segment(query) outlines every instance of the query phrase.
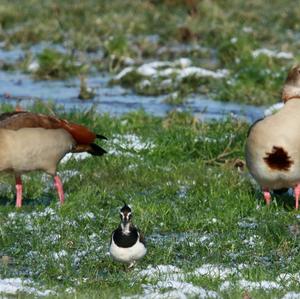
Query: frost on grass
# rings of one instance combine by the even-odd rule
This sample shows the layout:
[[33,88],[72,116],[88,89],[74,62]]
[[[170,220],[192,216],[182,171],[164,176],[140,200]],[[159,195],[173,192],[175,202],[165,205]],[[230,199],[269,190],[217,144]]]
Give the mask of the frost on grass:
[[275,290],[282,289],[281,285],[273,281],[260,281],[254,282],[256,281],[250,281],[243,279],[242,279],[235,282],[226,281],[220,286],[220,290],[222,291],[226,291],[229,289],[234,289],[238,288],[242,289],[251,290],[249,291],[261,289],[265,291],[270,291]]
[[238,270],[233,268],[230,268],[219,265],[207,264],[205,264],[200,267],[196,269],[195,270],[193,273],[195,276],[204,276],[214,278],[218,278],[223,280],[229,277],[229,276],[236,275],[238,274]]
[[[299,273],[292,274],[290,273],[280,274],[274,281],[268,280],[251,281],[245,278],[242,271],[250,267],[250,265],[240,264],[236,264],[234,268],[219,264],[204,264],[191,272],[184,272],[184,270],[174,265],[163,265],[153,266],[149,265],[146,269],[137,272],[137,278],[142,280],[143,293],[129,297],[122,297],[125,298],[198,298],[222,298],[222,293],[226,293],[240,289],[251,291],[260,290],[266,292],[272,292],[275,290],[282,291],[288,286],[287,282],[297,285],[300,275]],[[200,285],[190,282],[198,279],[207,278],[211,280],[216,280],[217,286],[215,290],[206,290],[206,282]],[[299,293],[290,292],[285,294],[283,298],[298,298]]]
[[147,239],[154,243],[164,247],[168,247],[170,243],[170,242],[178,244],[180,243],[184,243],[188,246],[191,247],[196,245],[200,243],[202,245],[209,247],[213,246],[214,242],[213,241],[215,236],[213,234],[194,232],[183,232],[181,233],[176,233],[160,234],[156,233],[151,235],[147,237]]
[[228,75],[228,71],[223,69],[221,70],[213,71],[198,67],[190,67],[183,69],[179,74],[178,78],[181,80],[186,78],[189,77],[211,77],[216,79],[225,77]]
[[144,141],[138,136],[134,134],[127,134],[121,135],[117,134],[112,137],[110,147],[109,154],[119,156],[119,155],[130,156],[134,156],[133,152],[138,153],[144,150],[150,150],[154,148],[155,144],[151,141]]
[[[95,221],[102,216],[97,214],[97,219],[93,211],[79,211],[74,215],[70,217],[62,214],[59,209],[55,209],[48,207],[41,211],[23,212],[13,212],[9,213],[2,227],[5,234],[15,235],[19,241],[2,250],[4,254],[13,258],[18,256],[20,265],[12,270],[14,276],[23,276],[35,278],[42,273],[47,273],[50,267],[53,271],[52,275],[60,280],[64,279],[62,275],[67,267],[71,267],[75,268],[74,277],[80,274],[76,272],[79,267],[84,267],[84,264],[88,262],[94,263],[104,254],[106,247],[100,235],[95,232]],[[86,232],[78,237],[78,231],[82,230]],[[67,240],[65,235],[66,227],[68,230]],[[79,240],[75,247],[74,240]],[[52,268],[55,263],[55,270]],[[20,234],[23,238],[19,239]],[[25,265],[21,265],[24,261]]]
[[249,229],[254,229],[258,227],[258,225],[255,219],[253,218],[245,218],[241,219],[238,223],[238,225],[240,228]]
[[190,282],[185,282],[185,275],[181,269],[175,266],[171,265],[161,265],[153,266],[149,265],[146,269],[141,271],[137,273],[138,277],[146,280],[146,284],[142,285],[143,290],[143,294],[136,295],[129,297],[122,297],[125,298],[145,298],[149,299],[166,298],[182,298],[182,299],[194,297],[199,298],[220,298],[217,292],[205,289]]
[[20,278],[9,278],[5,279],[0,279],[0,289],[1,299],[3,295],[16,295],[20,293],[24,293],[31,294],[37,296],[43,297],[44,296],[55,295],[55,292],[51,290],[46,290],[42,291],[32,286],[33,282],[29,280],[23,280]]
[[300,293],[293,292],[289,292],[285,294],[282,298],[283,299],[299,299],[300,297]]
[[255,58],[261,55],[263,55],[274,58],[285,59],[293,59],[294,57],[293,53],[290,52],[276,51],[265,48],[261,48],[261,49],[254,50],[252,53],[252,56]]

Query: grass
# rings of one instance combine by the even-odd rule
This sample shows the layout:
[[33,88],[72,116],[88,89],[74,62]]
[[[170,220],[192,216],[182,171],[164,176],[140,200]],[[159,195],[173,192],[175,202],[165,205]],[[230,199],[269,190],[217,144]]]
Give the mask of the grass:
[[[56,2],[31,0],[22,2],[3,0],[0,6],[0,20],[1,28],[0,39],[8,50],[18,45],[31,52],[30,46],[46,41],[63,46],[66,53],[46,53],[38,54],[33,51],[32,56],[40,60],[53,66],[48,69],[41,65],[39,70],[33,74],[36,79],[63,78],[82,75],[96,69],[114,74],[126,67],[129,57],[137,66],[146,60],[173,60],[183,57],[190,58],[194,66],[206,67],[213,70],[224,68],[229,70],[229,77],[223,80],[203,80],[202,78],[181,83],[175,82],[166,87],[162,82],[166,78],[153,78],[146,87],[139,84],[140,77],[133,76],[127,80],[128,86],[143,94],[159,94],[176,92],[191,93],[201,93],[220,100],[241,102],[257,105],[263,105],[277,102],[280,96],[280,91],[288,68],[299,59],[297,36],[299,17],[295,12],[294,7],[287,2],[278,0],[271,3],[259,0],[248,3],[238,0],[229,2],[223,1],[187,1],[183,0],[145,1],[108,1],[104,0],[99,3],[94,0],[69,2],[61,1]],[[277,51],[287,51],[295,54],[293,59],[281,59],[263,55],[254,58],[252,52],[257,49],[266,48]],[[15,67],[3,62],[2,68],[6,70]],[[30,61],[25,59],[24,64],[18,62],[16,68],[21,68]]]
[[[0,274],[2,279],[19,277],[32,280],[34,287],[53,290],[57,293],[46,297],[75,298],[142,298],[150,295],[178,297],[180,292],[188,298],[201,297],[208,298],[246,298],[247,293],[253,298],[280,298],[289,292],[299,292],[299,241],[300,231],[299,214],[293,208],[293,200],[289,195],[274,196],[271,207],[265,206],[260,192],[246,171],[236,167],[244,157],[244,146],[249,124],[230,118],[223,122],[200,122],[190,114],[173,111],[163,118],[151,116],[139,111],[116,117],[97,114],[93,111],[66,111],[62,108],[37,102],[30,110],[48,114],[53,112],[61,117],[83,124],[109,138],[100,144],[110,152],[101,158],[92,157],[78,161],[72,159],[59,165],[59,172],[63,179],[67,202],[60,208],[51,178],[39,173],[24,176],[24,206],[19,210],[15,209],[15,192],[12,177],[0,175]],[[1,70],[30,72],[35,80],[64,79],[76,76],[81,78],[81,98],[86,99],[93,97],[84,79],[90,75],[108,71],[113,78],[128,66],[132,68],[121,80],[112,80],[111,84],[121,84],[141,94],[154,95],[165,94],[165,102],[175,105],[183,104],[191,93],[204,94],[214,99],[261,105],[277,102],[288,68],[299,59],[298,46],[299,17],[294,7],[285,1],[211,1],[157,0],[137,1],[121,0],[109,1],[30,1],[3,0],[0,5],[0,40],[7,51],[20,46],[26,55],[15,61],[0,61]],[[133,207],[134,221],[145,233],[149,252],[133,271],[127,272],[107,255],[111,233],[119,223],[119,210],[124,200]],[[226,68],[229,76],[219,78],[191,76],[178,80],[178,73],[186,67],[181,65],[183,57],[189,58],[190,65],[216,71]],[[175,71],[168,73],[169,64],[158,68],[160,76],[147,76],[138,71],[141,65],[157,60],[170,62]],[[262,55],[255,57],[253,51],[261,48],[292,52],[295,58],[287,59]],[[27,291],[11,297],[33,298]],[[48,42],[41,51],[34,50],[33,46]],[[2,105],[3,112],[13,108]]]
[[[100,117],[91,111],[86,113],[72,112],[66,115],[62,110],[53,108],[59,115],[88,126],[95,131],[105,135],[109,140],[101,145],[111,153],[101,158],[90,158],[80,161],[70,160],[58,168],[63,176],[67,202],[59,208],[52,180],[38,174],[24,175],[24,206],[19,211],[14,208],[14,188],[9,185],[14,183],[6,177],[2,178],[0,215],[1,229],[0,241],[1,255],[12,257],[12,263],[0,268],[1,276],[30,278],[43,286],[61,293],[60,297],[71,298],[115,298],[144,293],[143,284],[153,289],[157,283],[166,279],[163,274],[139,276],[139,271],[159,265],[174,265],[186,276],[183,281],[197,287],[217,292],[223,298],[239,298],[245,290],[255,298],[273,298],[289,291],[300,291],[298,284],[291,279],[291,286],[284,281],[278,282],[282,288],[268,291],[257,288],[233,287],[221,290],[224,279],[216,276],[194,274],[196,269],[206,264],[238,270],[224,280],[237,285],[241,278],[250,281],[274,281],[281,273],[299,273],[299,222],[290,198],[277,197],[269,209],[264,205],[261,194],[254,188],[245,172],[240,173],[234,166],[236,158],[244,159],[244,143],[248,127],[245,123],[231,119],[224,122],[199,123],[189,115],[175,112],[164,118],[152,117],[141,112],[130,113],[119,118],[112,118],[106,115]],[[135,223],[144,231],[148,242],[148,253],[132,272],[124,272],[122,265],[113,262],[107,254],[110,235],[119,222],[118,210],[124,200],[133,207]],[[43,105],[38,105],[31,110],[45,112]],[[163,287],[157,292],[164,292],[170,288]],[[72,292],[68,296],[65,290],[70,288]]]

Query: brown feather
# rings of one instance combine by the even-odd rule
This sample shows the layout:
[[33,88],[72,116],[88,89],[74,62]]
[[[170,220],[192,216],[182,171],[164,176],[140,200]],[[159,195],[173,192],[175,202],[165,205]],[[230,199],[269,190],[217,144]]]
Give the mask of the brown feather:
[[81,125],[71,123],[65,120],[60,120],[61,126],[63,128],[68,131],[79,144],[89,144],[93,142],[96,138],[96,134],[92,132],[87,128]]
[[263,158],[263,159],[271,169],[284,171],[288,171],[291,166],[294,162],[292,161],[290,156],[288,156],[288,154],[282,147],[274,146],[273,145],[272,152],[270,153],[266,153],[266,157]]
[[4,113],[0,115],[0,128],[2,128],[14,130],[18,130],[25,127],[30,128],[34,128],[38,127],[46,129],[57,129],[62,128],[69,132],[78,144],[89,144],[93,142],[96,138],[96,134],[92,132],[84,126],[68,122],[68,121],[51,116],[22,111],[17,111],[13,112]]
[[22,128],[36,128],[38,127],[46,129],[57,129],[61,128],[60,122],[57,118],[50,116],[28,112],[22,111],[11,112],[5,113],[0,115],[0,128],[15,130],[18,130]]

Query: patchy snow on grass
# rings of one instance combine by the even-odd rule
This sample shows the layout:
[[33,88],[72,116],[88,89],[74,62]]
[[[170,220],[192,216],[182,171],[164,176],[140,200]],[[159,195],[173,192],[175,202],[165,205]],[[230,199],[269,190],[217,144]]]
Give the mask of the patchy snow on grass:
[[243,240],[243,244],[244,244],[250,247],[254,247],[260,240],[260,237],[258,235],[254,235],[252,236],[251,236],[247,239]]
[[282,59],[293,59],[294,57],[293,53],[289,52],[285,52],[281,51],[280,52],[272,50],[266,48],[263,48],[255,50],[252,52],[252,56],[255,58],[261,55],[264,55],[270,57]]
[[[189,273],[185,273],[178,267],[171,265],[159,265],[155,267],[151,265],[138,273],[138,276],[147,281],[147,284],[143,285],[144,293],[140,295],[136,295],[130,298],[188,298],[192,297],[203,298],[220,298],[220,295],[215,291],[207,290],[186,280],[190,277],[197,277],[201,276],[213,279],[218,279],[222,281],[218,289],[221,292],[227,292],[238,288],[242,290],[262,290],[266,291],[281,290],[285,284],[280,283],[278,280],[274,281],[269,281],[265,280],[259,281],[250,281],[243,278],[240,271],[248,266],[244,264],[237,265],[237,267],[233,268],[215,264],[203,264],[202,266]],[[290,278],[291,277],[286,275],[280,280]],[[293,296],[292,292],[290,296]]]
[[196,276],[204,276],[212,278],[218,278],[223,280],[230,276],[239,274],[238,273],[238,270],[236,269],[226,267],[219,265],[207,264],[205,264],[200,267],[194,270],[193,274]]
[[157,74],[157,70],[155,68],[148,64],[144,64],[137,68],[137,73],[143,76],[148,77],[153,76]]
[[136,68],[130,67],[125,68],[117,74],[114,78],[116,80],[120,80],[129,74],[135,72],[141,76],[148,79],[161,77],[168,79],[176,78],[179,82],[189,77],[209,77],[217,79],[225,77],[229,74],[228,70],[222,69],[214,71],[203,68],[196,66],[192,66],[192,60],[183,57],[173,62],[167,61],[155,61],[148,63],[143,64]]
[[226,77],[228,74],[228,70],[224,69],[213,71],[198,67],[191,66],[182,70],[178,77],[180,80],[184,79],[188,77],[204,77],[221,78]]
[[133,71],[134,69],[134,68],[130,66],[131,67],[127,67],[125,68],[117,74],[114,78],[115,80],[119,80],[121,79],[129,73]]
[[281,273],[281,274],[277,276],[276,280],[277,282],[282,284],[286,286],[289,286],[295,283],[298,283],[300,279],[300,272],[296,272],[298,273]]
[[69,161],[71,159],[75,159],[77,161],[83,160],[92,156],[91,154],[84,152],[82,153],[70,153],[66,154],[62,160],[59,162],[64,163],[65,163]]
[[36,72],[40,67],[39,62],[36,60],[34,60],[28,65],[27,70],[30,72]]
[[211,234],[195,232],[182,232],[180,233],[175,233],[161,234],[155,233],[147,237],[152,242],[161,246],[169,246],[168,243],[173,242],[177,244],[182,243],[184,243],[190,247],[200,243],[202,245],[204,245],[210,247],[210,243],[214,243],[212,241],[215,235]]
[[282,298],[283,299],[299,299],[300,297],[300,293],[293,292],[289,292],[285,294]]
[[[204,289],[204,288],[197,286],[196,286],[191,283],[176,281],[169,280],[165,281],[159,281],[157,285],[156,284],[156,288],[161,289],[173,289],[171,293],[174,297],[173,298],[188,298],[192,297],[201,298],[220,298],[218,294],[216,292]],[[170,292],[164,294],[163,298],[171,298],[170,296]]]
[[33,282],[29,280],[23,280],[20,278],[7,278],[5,279],[0,279],[0,291],[1,297],[2,299],[2,295],[16,295],[21,292],[31,294],[38,296],[44,296],[55,295],[55,292],[51,290],[47,290],[41,291],[31,286],[27,286]]
[[125,154],[124,151],[132,151],[139,152],[143,150],[149,150],[153,149],[155,146],[154,142],[148,141],[142,141],[140,137],[134,134],[128,134],[120,135],[118,134],[113,136],[111,140],[111,144],[109,152],[109,154],[113,155],[126,155],[133,156],[133,154],[131,153],[127,153]]
[[192,65],[192,61],[188,58],[179,58],[179,59],[175,61],[176,65],[177,65],[182,68],[184,68],[188,67]]
[[124,298],[145,298],[149,299],[166,298],[180,298],[184,299],[192,297],[201,298],[220,298],[217,292],[205,289],[190,282],[185,282],[185,275],[180,268],[172,265],[158,265],[154,267],[150,265],[145,269],[139,272],[137,275],[143,279],[146,279],[147,283],[142,285],[144,291],[143,294],[136,295],[129,297],[121,297]]
[[225,281],[220,287],[220,291],[226,291],[230,289],[234,289],[238,288],[242,289],[251,290],[249,291],[260,289],[267,291],[282,289],[282,286],[276,282],[272,281],[260,281],[254,282],[256,281],[250,281],[243,279],[242,279],[235,282]]
[[151,85],[151,81],[147,79],[142,80],[139,84],[139,87],[143,89],[144,88],[150,87]]
[[240,228],[249,229],[253,229],[257,228],[258,225],[255,219],[253,218],[243,218],[245,219],[241,219],[238,223],[238,225]]
[[58,252],[53,252],[53,256],[54,260],[58,260],[62,258],[67,256],[69,254],[64,250],[62,250]]

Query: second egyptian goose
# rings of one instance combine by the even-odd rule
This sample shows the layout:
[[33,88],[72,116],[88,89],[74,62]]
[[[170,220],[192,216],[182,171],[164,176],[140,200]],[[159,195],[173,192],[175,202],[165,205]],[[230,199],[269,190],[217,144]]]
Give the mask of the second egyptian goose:
[[22,184],[21,175],[27,172],[39,170],[51,175],[54,177],[54,182],[58,192],[60,202],[64,203],[64,195],[62,183],[60,178],[56,172],[59,161],[69,152],[87,152],[93,155],[100,156],[107,152],[93,142],[97,138],[106,139],[104,136],[95,134],[85,127],[81,125],[76,124],[51,116],[21,111],[14,112],[4,113],[0,115],[0,171],[9,172],[14,174],[16,179],[16,194],[17,192],[16,204],[17,208],[22,206]]
[[250,128],[246,144],[246,161],[250,172],[257,182],[262,187],[266,203],[269,204],[271,199],[270,190],[278,190],[291,187],[294,188],[295,202],[295,208],[299,209],[300,183],[300,90],[300,64],[290,69],[283,89],[282,98],[285,104],[281,110],[274,114],[256,122]]

